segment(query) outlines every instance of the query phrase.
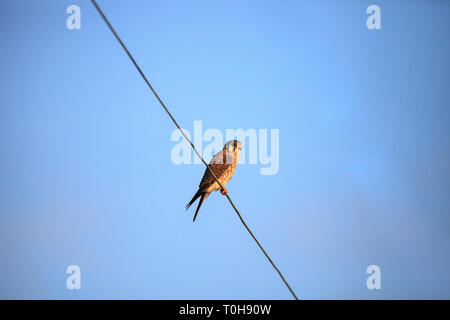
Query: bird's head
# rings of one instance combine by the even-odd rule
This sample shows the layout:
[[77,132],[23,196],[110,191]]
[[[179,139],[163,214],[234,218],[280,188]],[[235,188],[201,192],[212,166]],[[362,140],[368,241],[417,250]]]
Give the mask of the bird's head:
[[242,145],[240,141],[236,140],[230,140],[225,144],[224,149],[228,151],[229,152],[240,152],[242,148]]

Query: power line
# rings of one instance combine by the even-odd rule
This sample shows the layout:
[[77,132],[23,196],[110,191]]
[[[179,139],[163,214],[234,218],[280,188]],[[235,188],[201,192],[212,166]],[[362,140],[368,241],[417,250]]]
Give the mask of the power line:
[[[202,161],[206,166],[209,171],[220,187],[223,191],[224,188],[207,163],[200,154],[197,150],[192,142],[183,131],[162,100],[152,86],[135,60],[121,39],[118,35],[113,27],[95,0],[90,0],[107,25],[126,53],[144,80],[148,86],[160,103],[175,125],[190,144],[196,154]],[[298,298],[286,280],[281,272],[274,263],[270,257],[254,235],[250,229],[247,225],[236,207],[228,194],[225,194],[229,201],[231,205],[237,214],[242,223],[259,247],[273,267],[277,272],[295,299],[298,300]]]

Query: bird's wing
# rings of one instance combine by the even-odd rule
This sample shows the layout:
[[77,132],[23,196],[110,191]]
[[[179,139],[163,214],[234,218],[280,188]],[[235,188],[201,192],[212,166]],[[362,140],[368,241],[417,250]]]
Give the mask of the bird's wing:
[[[209,165],[214,174],[218,179],[225,174],[227,170],[229,170],[233,162],[232,161],[233,154],[222,150],[215,155],[211,161]],[[215,181],[214,177],[211,175],[210,171],[206,168],[204,175],[200,183],[199,188],[201,189],[205,187],[207,188],[212,185]]]

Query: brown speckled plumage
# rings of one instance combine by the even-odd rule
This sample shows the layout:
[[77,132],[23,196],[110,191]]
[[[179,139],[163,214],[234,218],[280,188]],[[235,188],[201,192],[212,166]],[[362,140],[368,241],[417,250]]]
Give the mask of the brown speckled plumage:
[[[214,156],[209,165],[214,174],[223,186],[231,179],[235,171],[241,147],[241,143],[236,140],[231,140],[225,144],[224,148]],[[187,209],[201,196],[196,212],[194,216],[194,221],[203,202],[209,195],[212,191],[221,190],[219,185],[211,174],[207,168],[199,185],[199,189],[192,199],[185,208]]]

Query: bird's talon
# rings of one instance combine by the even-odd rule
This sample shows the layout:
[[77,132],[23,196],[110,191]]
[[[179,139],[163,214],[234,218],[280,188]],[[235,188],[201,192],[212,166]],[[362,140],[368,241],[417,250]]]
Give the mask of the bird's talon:
[[223,195],[227,195],[228,194],[228,190],[227,192],[226,188],[224,188],[220,190],[221,194]]

